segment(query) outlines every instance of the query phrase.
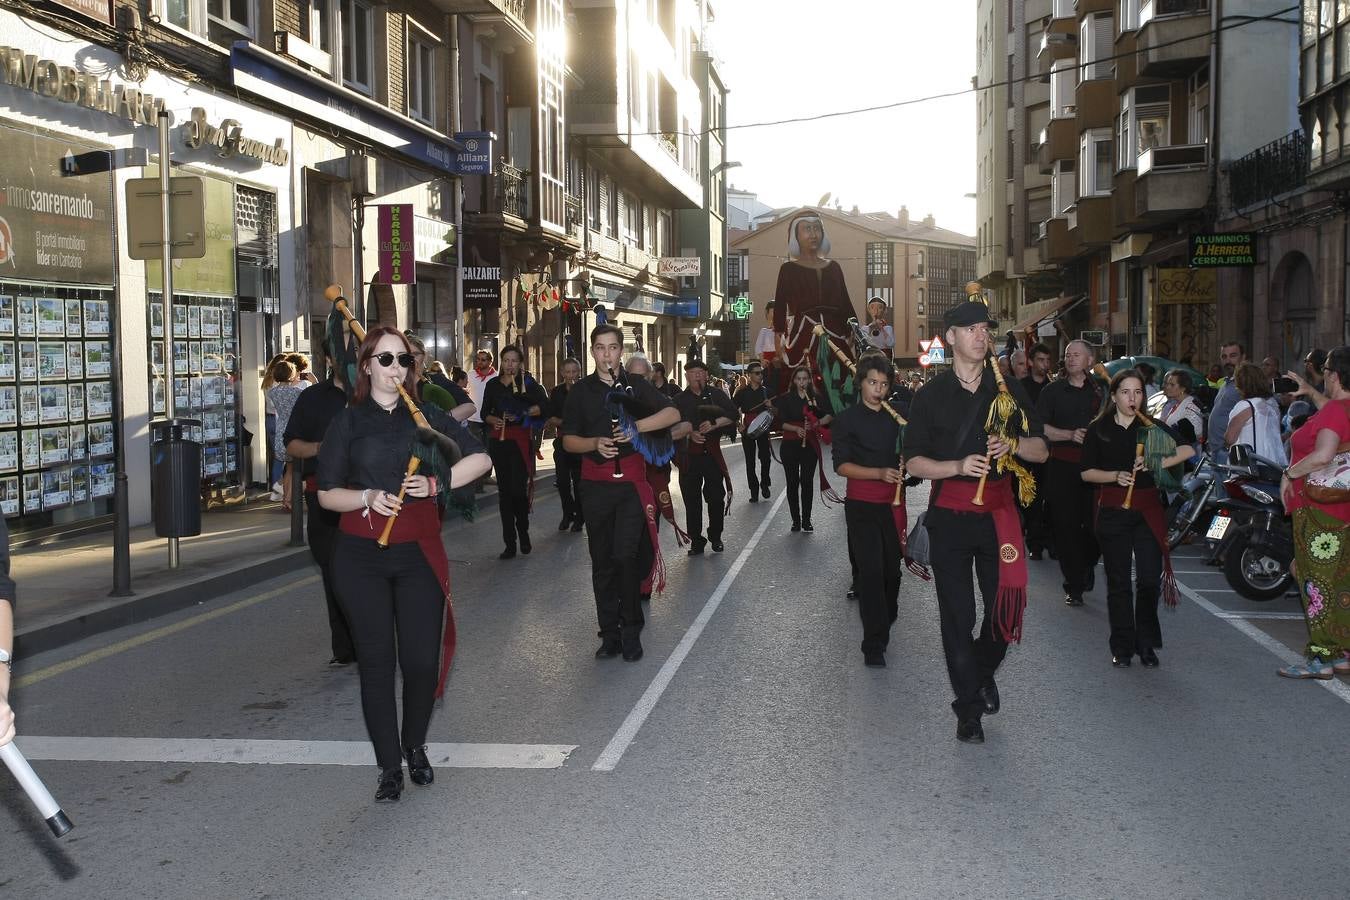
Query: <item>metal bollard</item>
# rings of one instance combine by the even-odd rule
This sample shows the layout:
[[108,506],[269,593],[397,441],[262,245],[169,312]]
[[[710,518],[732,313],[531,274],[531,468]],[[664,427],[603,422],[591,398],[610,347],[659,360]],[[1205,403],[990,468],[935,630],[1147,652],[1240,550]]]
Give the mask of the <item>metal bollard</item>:
[[306,545],[303,520],[306,504],[304,485],[303,466],[301,460],[293,460],[291,466],[292,473],[291,482],[291,490],[292,506],[290,511],[291,533],[288,546],[301,547]]

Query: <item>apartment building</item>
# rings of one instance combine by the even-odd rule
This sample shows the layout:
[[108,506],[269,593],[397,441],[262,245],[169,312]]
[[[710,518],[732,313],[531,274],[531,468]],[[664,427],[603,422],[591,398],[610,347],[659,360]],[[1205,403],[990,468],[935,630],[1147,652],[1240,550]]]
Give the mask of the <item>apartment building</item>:
[[[988,261],[980,274],[1017,303],[1016,330],[1032,332],[1059,319],[1063,333],[1100,340],[1099,353],[1111,356],[1148,351],[1202,367],[1217,354],[1220,324],[1250,315],[1240,300],[1221,296],[1220,286],[1232,273],[1194,273],[1191,269],[1190,236],[1214,231],[1221,215],[1220,173],[1229,163],[1291,131],[1294,74],[1277,53],[1271,65],[1251,63],[1292,40],[1289,23],[1261,18],[1280,12],[1279,2],[1224,2],[1227,29],[1218,29],[1218,9],[1208,0],[1017,0],[986,11],[981,27],[1000,19],[1007,27],[1008,123],[1011,164],[1004,189],[981,183],[990,210],[1005,198],[1009,251],[1001,277]],[[995,70],[986,59],[980,78]]]
[[731,242],[731,253],[741,256],[738,267],[753,310],[745,332],[752,336],[770,322],[763,307],[774,298],[779,268],[787,259],[788,227],[793,218],[807,211],[820,216],[831,244],[829,258],[839,263],[859,322],[866,322],[866,301],[878,296],[888,304],[896,341],[895,358],[900,365],[917,366],[921,341],[942,334],[942,316],[952,305],[964,299],[964,285],[975,277],[977,252],[975,238],[939,227],[931,215],[915,222],[904,207],[895,215],[885,212],[800,207],[789,209],[752,231],[738,232]]

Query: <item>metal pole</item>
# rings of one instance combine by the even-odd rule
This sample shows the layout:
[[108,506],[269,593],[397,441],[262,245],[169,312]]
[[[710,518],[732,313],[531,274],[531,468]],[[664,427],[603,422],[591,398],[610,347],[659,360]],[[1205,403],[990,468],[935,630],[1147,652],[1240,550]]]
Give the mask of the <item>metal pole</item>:
[[[164,363],[165,381],[165,418],[171,422],[175,416],[175,393],[173,355],[173,287],[171,209],[170,134],[170,112],[162,108],[158,116],[160,196],[161,214],[161,277],[162,283]],[[170,569],[179,568],[179,539],[171,536],[168,540],[168,564]],[[164,435],[168,440],[171,430]]]

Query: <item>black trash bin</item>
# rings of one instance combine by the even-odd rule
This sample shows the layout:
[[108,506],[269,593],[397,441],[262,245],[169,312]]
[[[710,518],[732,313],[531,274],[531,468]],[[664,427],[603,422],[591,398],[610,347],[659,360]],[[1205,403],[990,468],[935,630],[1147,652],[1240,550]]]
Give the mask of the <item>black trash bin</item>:
[[154,523],[157,536],[171,538],[196,536],[201,533],[201,505],[200,486],[202,475],[202,448],[200,443],[186,438],[185,429],[201,425],[201,420],[179,418],[151,422],[153,502]]

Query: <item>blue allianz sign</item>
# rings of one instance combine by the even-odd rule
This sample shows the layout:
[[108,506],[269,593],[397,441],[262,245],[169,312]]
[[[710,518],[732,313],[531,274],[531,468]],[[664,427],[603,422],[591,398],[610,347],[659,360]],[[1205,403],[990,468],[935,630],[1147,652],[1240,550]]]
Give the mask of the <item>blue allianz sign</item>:
[[454,135],[454,140],[464,148],[456,152],[454,166],[456,173],[462,175],[490,175],[493,171],[493,147],[496,136],[494,132],[461,132]]

